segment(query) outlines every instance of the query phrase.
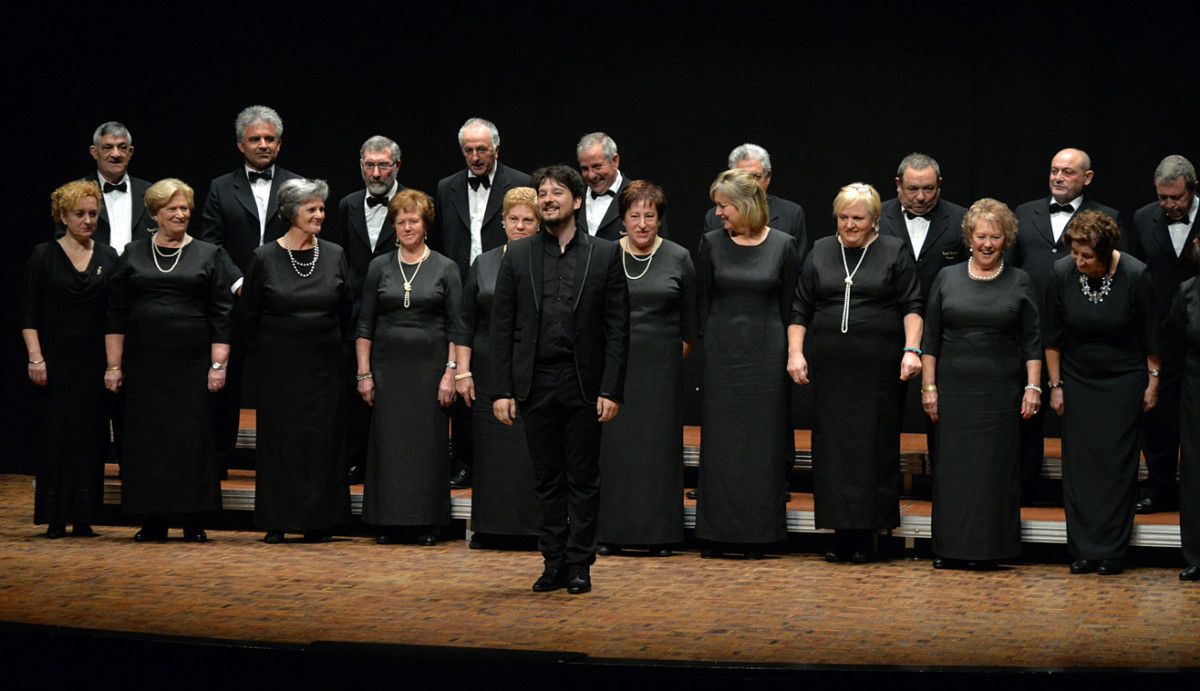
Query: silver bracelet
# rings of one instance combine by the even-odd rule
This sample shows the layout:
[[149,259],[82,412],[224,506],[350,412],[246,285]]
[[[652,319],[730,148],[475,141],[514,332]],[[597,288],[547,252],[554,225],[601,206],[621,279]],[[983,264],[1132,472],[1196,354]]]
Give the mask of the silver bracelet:
[[1036,391],[1040,396],[1043,392],[1042,388],[1036,385],[1032,384],[1027,384],[1023,389],[1027,391],[1031,390]]
[[355,377],[356,382],[360,382],[368,379],[373,380],[373,372],[368,372],[364,374],[356,374]]

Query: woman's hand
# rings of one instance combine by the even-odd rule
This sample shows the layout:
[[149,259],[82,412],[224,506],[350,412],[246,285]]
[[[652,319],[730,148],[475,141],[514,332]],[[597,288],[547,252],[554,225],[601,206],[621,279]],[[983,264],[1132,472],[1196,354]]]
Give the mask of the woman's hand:
[[27,371],[30,379],[35,385],[42,386],[47,386],[47,368],[44,358],[39,363],[29,363]]
[[104,375],[104,384],[106,389],[112,393],[117,393],[123,384],[123,371],[118,367],[116,368],[109,368]]
[[468,407],[472,406],[476,396],[473,377],[467,377],[463,379],[455,381],[454,387],[457,394],[464,401]]
[[375,386],[373,378],[365,378],[358,381],[356,387],[357,391],[367,405],[373,407],[375,396]]
[[1145,390],[1143,397],[1143,411],[1149,411],[1153,409],[1157,406],[1158,398],[1158,384],[1157,380],[1152,380]]
[[449,407],[453,402],[455,398],[455,388],[453,376],[454,370],[447,369],[439,383],[437,398],[439,403],[443,407]]
[[494,415],[498,421],[505,425],[512,425],[516,419],[517,413],[517,408],[515,399],[511,398],[502,398],[494,401],[492,405]]
[[1023,395],[1020,412],[1022,419],[1029,419],[1036,415],[1041,405],[1041,393],[1035,389],[1030,388],[1026,388]]
[[914,376],[919,375],[922,367],[920,356],[910,351],[906,351],[903,355],[900,370],[900,380],[907,381]]
[[796,354],[788,357],[787,366],[787,373],[795,384],[800,385],[805,385],[809,383],[808,370],[807,361],[803,354]]
[[210,369],[208,370],[207,385],[209,393],[216,393],[220,391],[224,388],[226,381],[226,369]]
[[598,395],[596,408],[599,422],[602,423],[608,422],[615,418],[619,411],[620,404],[614,400]]
[[938,395],[937,391],[929,391],[927,392],[922,392],[921,396],[922,406],[924,411],[928,416],[932,422],[936,423],[938,420]]
[[1058,416],[1062,416],[1064,407],[1064,399],[1062,386],[1060,385],[1051,389],[1050,396],[1050,406]]

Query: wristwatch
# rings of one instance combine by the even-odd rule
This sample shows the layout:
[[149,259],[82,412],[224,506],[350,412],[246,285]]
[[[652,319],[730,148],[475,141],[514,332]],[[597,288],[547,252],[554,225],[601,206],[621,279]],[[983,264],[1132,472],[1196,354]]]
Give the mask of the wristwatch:
[[226,366],[223,364],[218,362],[214,362],[210,365],[210,369],[214,371],[222,371],[226,370]]

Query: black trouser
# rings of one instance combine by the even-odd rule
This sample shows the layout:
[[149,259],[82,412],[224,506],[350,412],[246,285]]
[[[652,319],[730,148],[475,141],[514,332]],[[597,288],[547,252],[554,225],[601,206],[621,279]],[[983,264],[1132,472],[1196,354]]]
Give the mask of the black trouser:
[[1143,491],[1152,494],[1156,500],[1172,502],[1178,494],[1177,481],[1180,435],[1180,416],[1183,370],[1183,363],[1179,360],[1162,361],[1157,406],[1144,415],[1142,445],[1148,471],[1148,478],[1143,484]]
[[535,366],[530,394],[519,406],[537,482],[536,493],[539,504],[539,547],[547,567],[587,566],[594,562],[600,485],[599,459],[601,432],[595,405],[583,399],[576,369],[572,364]]

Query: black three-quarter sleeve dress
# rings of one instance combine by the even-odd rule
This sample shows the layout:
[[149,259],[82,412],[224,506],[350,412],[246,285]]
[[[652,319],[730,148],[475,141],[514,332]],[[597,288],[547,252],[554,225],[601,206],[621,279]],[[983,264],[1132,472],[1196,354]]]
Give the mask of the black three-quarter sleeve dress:
[[84,271],[78,272],[58,241],[39,244],[30,256],[25,277],[22,328],[37,330],[47,373],[47,386],[36,397],[38,408],[35,440],[36,476],[34,523],[92,523],[103,502],[103,471],[108,442],[107,424],[110,398],[104,387],[105,353],[104,344],[106,300],[109,280],[119,259],[114,249],[102,243],[93,243],[92,258]]
[[723,229],[706,233],[701,244],[698,271],[698,309],[704,348],[701,452],[695,537],[726,544],[761,544],[786,540],[786,474],[794,455],[794,438],[790,416],[790,381],[787,375],[787,311],[799,267],[798,251],[790,235],[772,229],[758,246],[739,246]]
[[624,399],[619,416],[603,426],[600,463],[603,488],[600,497],[598,542],[640,545],[663,545],[684,541],[682,503],[683,488],[681,387],[682,341],[698,338],[695,290],[696,274],[689,252],[677,244],[665,239],[649,261],[626,253],[624,259],[630,297],[630,346]]
[[1175,297],[1166,322],[1167,338],[1176,353],[1180,347],[1184,350],[1184,378],[1181,413],[1181,449],[1179,475],[1180,489],[1180,527],[1183,555],[1189,566],[1200,567],[1200,279],[1193,278],[1182,283]]
[[519,416],[512,425],[502,425],[493,415],[491,401],[496,392],[492,359],[489,349],[493,304],[498,270],[506,248],[502,246],[481,254],[471,266],[464,287],[455,343],[472,347],[471,362],[476,399],[472,406],[472,431],[474,439],[473,476],[471,499],[471,526],[474,531],[485,534],[531,536],[538,534],[538,506],[535,492],[536,480],[530,458],[522,420]]
[[941,269],[927,296],[922,351],[937,359],[938,413],[936,455],[933,461],[933,552],[940,557],[965,561],[1010,559],[1020,556],[1020,409],[1026,381],[1026,361],[1041,359],[1037,304],[1028,274],[1010,265],[992,280],[972,280],[965,263]]
[[[1045,347],[1060,349],[1063,390],[1063,486],[1069,549],[1076,559],[1098,560],[1123,558],[1132,535],[1144,392],[1148,385],[1147,356],[1158,353],[1153,284],[1146,265],[1128,254],[1121,254],[1109,291],[1102,301],[1092,302],[1084,293],[1079,273],[1071,257],[1065,257],[1054,264],[1045,296],[1043,319]],[[1100,291],[1099,280],[1088,281],[1088,290]]]
[[[813,451],[813,480],[816,527],[831,529],[889,529],[899,525],[899,439],[905,383],[899,379],[904,343],[903,317],[922,313],[922,301],[913,258],[901,239],[880,235],[865,248],[845,248],[845,263],[837,236],[817,240],[801,272],[792,309],[792,323],[806,326],[805,349],[814,404]],[[846,333],[841,331],[847,265],[853,274]]]
[[409,306],[404,306],[404,283],[396,250],[373,260],[368,270],[356,336],[372,340],[371,369],[374,375],[375,395],[363,499],[363,521],[379,526],[437,526],[450,520],[448,417],[437,401],[439,383],[445,371],[455,316],[460,310],[462,283],[456,263],[432,250],[422,264],[404,264],[404,271],[413,282]]
[[212,343],[229,343],[233,301],[223,248],[195,239],[182,246],[178,258],[159,258],[156,265],[150,237],[128,244],[111,279],[107,333],[125,334],[123,363],[125,406],[122,467],[122,510],[132,513],[151,514],[200,512],[221,509],[220,482],[211,426],[207,385]]
[[[352,305],[349,271],[342,249],[332,242],[319,242],[319,256],[309,275],[301,277],[286,250],[274,241],[257,248],[244,285],[242,303],[247,343],[257,352],[257,421],[255,526],[266,531],[301,532],[332,529],[350,520],[350,497],[341,455],[344,437],[345,389],[340,364],[343,331],[349,328]],[[291,252],[299,263],[313,262],[314,249]]]

